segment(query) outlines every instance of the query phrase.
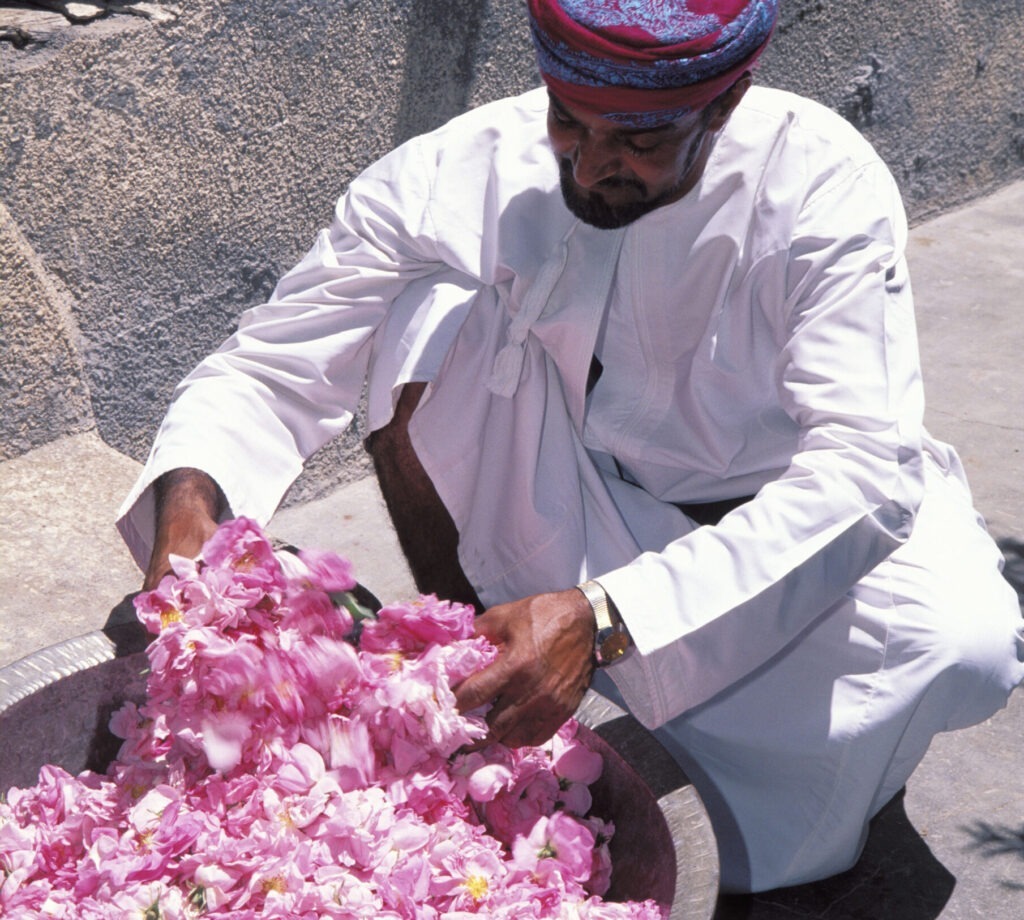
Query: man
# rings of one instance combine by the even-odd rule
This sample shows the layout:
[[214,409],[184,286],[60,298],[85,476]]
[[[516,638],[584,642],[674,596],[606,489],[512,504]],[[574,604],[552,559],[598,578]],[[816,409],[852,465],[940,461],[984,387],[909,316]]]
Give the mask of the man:
[[280,282],[271,303],[246,313],[236,334],[181,385],[120,526],[153,586],[166,571],[169,552],[193,554],[225,514],[247,514],[266,522],[306,456],[348,424],[368,383],[367,445],[419,588],[479,605],[478,628],[500,647],[499,660],[456,690],[463,709],[489,704],[492,736],[511,744],[542,741],[573,711],[598,667],[636,715],[659,735],[696,782],[716,825],[725,891],[759,890],[821,878],[853,865],[871,817],[902,787],[936,733],[985,719],[1024,676],[1017,599],[999,574],[1001,558],[976,517],[956,454],[926,433],[905,248],[906,221],[892,178],[866,142],[840,118],[808,100],[751,86],[751,71],[775,24],[775,0],[529,0],[530,19],[546,89],[480,108],[390,154],[353,182],[310,254]]

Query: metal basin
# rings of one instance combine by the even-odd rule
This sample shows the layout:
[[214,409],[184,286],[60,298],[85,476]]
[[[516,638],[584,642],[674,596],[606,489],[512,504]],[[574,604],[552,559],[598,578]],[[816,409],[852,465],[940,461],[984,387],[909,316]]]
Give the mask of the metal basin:
[[[708,816],[697,793],[673,759],[638,722],[614,704],[591,691],[578,712],[587,745],[604,756],[605,772],[593,788],[595,812],[616,825],[612,842],[613,876],[609,898],[619,900],[652,898],[661,904],[667,916],[681,920],[710,920],[716,907],[719,869],[717,851]],[[145,691],[146,635],[138,623],[93,632],[42,650],[0,670],[0,790],[35,785],[41,765],[55,763],[74,775],[84,769],[103,770],[117,752],[118,742],[107,730],[108,717],[127,700],[141,702]]]

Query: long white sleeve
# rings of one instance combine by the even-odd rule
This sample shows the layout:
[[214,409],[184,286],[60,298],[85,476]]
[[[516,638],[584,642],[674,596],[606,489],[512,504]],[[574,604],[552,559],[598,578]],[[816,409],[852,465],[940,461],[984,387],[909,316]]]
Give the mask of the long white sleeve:
[[477,108],[429,135],[412,140],[379,161],[355,179],[339,203],[332,222],[303,261],[282,278],[269,302],[242,315],[238,332],[181,383],[159,432],[144,471],[120,510],[118,526],[138,562],[144,566],[151,550],[154,516],[151,482],[165,471],[185,465],[202,469],[219,482],[232,512],[267,522],[306,458],[350,423],[370,371],[369,423],[382,424],[390,414],[391,387],[413,377],[428,379],[435,374],[457,335],[473,295],[500,282],[512,286],[521,272],[525,279],[572,220],[552,192],[558,177],[542,131],[547,98],[543,90]]
[[440,264],[428,221],[429,183],[418,142],[411,142],[357,178],[338,204],[332,224],[320,233],[309,254],[279,282],[270,301],[243,314],[237,332],[181,382],[159,431],[145,469],[124,504],[118,525],[139,565],[146,565],[153,540],[152,482],[165,471],[186,466],[205,470],[222,487],[233,515],[247,515],[266,523],[308,456],[350,424],[364,386],[372,335],[393,300],[411,283],[436,271]]
[[[621,609],[640,654],[613,672],[631,707],[647,725],[657,725],[705,701],[777,654],[907,539],[924,492],[921,423],[923,407],[910,286],[902,253],[906,232],[898,195],[884,167],[875,163],[815,192],[803,205],[789,249],[766,257],[764,272],[755,271],[767,306],[766,313],[776,335],[774,400],[795,427],[798,447],[784,472],[716,526],[704,527],[599,578]],[[785,285],[785,298],[772,308],[773,275]]]

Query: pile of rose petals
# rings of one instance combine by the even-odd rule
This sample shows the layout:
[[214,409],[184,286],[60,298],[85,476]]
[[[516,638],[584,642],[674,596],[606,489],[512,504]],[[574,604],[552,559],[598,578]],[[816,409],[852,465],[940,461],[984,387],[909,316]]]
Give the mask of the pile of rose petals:
[[578,740],[571,721],[543,748],[474,747],[487,733],[482,714],[457,712],[451,687],[495,658],[495,648],[473,633],[473,609],[427,596],[368,615],[348,593],[356,586],[347,563],[331,553],[276,553],[255,523],[242,518],[220,526],[197,562],[174,557],[174,575],[135,601],[140,619],[153,634],[145,705],[126,704],[111,720],[111,730],[125,742],[106,775],[86,771],[75,778],[57,766],[44,766],[34,789],[11,789],[0,808],[0,917],[171,920],[179,918],[464,918],[661,918],[656,903],[608,903],[610,824],[590,815],[590,785],[601,774],[601,758]]

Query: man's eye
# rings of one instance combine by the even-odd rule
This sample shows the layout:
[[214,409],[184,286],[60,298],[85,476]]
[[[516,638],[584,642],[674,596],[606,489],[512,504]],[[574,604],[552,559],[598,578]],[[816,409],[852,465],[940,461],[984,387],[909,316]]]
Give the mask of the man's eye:
[[629,138],[625,138],[625,145],[632,154],[637,156],[641,156],[653,153],[657,150],[660,145],[660,141],[654,140],[643,140],[639,141]]

